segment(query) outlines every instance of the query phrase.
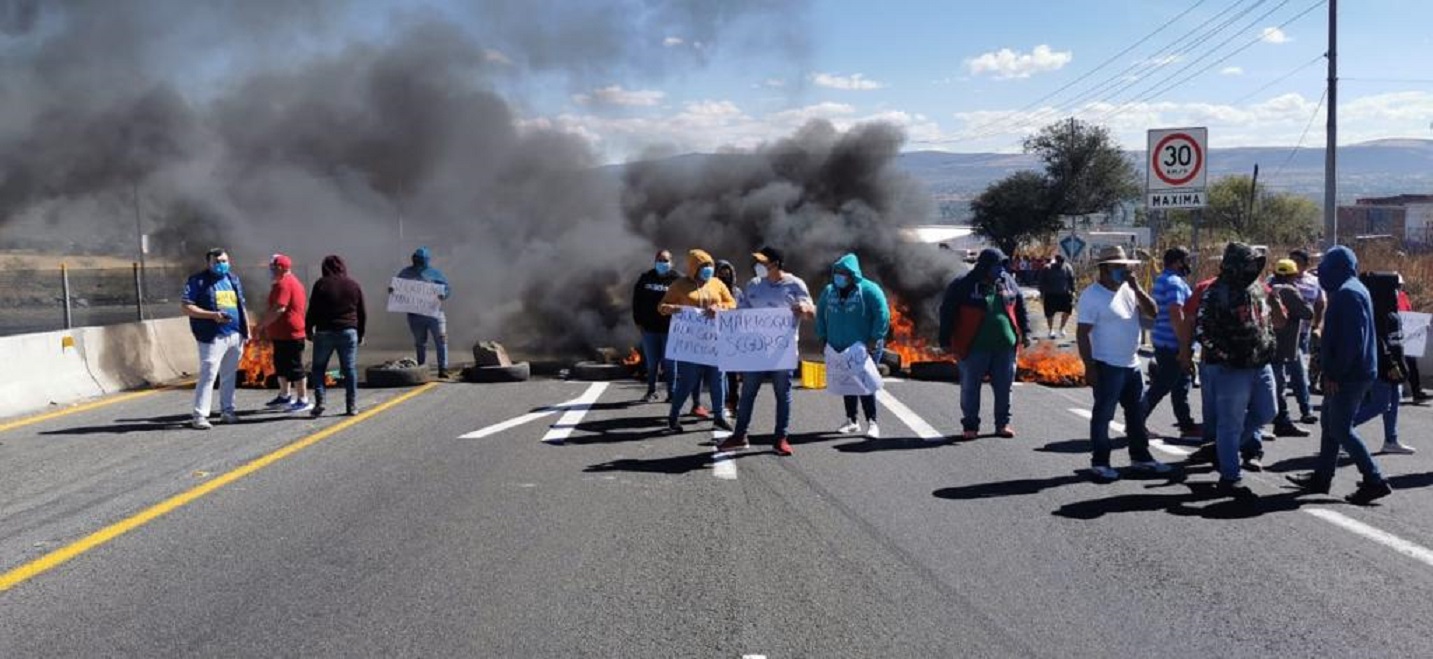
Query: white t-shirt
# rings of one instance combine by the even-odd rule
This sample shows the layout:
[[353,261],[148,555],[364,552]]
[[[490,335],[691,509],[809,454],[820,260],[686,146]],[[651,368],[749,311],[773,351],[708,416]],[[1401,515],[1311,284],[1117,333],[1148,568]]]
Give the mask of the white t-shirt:
[[1129,285],[1123,285],[1116,291],[1111,291],[1097,282],[1090,286],[1081,294],[1077,308],[1078,324],[1092,326],[1090,337],[1092,356],[1095,360],[1117,367],[1139,367],[1139,362],[1137,354],[1140,337],[1140,310],[1137,296]]

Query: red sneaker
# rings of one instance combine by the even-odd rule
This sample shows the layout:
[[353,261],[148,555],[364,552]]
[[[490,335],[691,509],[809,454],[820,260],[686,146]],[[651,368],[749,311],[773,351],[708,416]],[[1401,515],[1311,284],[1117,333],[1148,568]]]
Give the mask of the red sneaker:
[[1013,438],[1017,435],[1010,425],[1007,425],[1000,428],[997,432],[997,436],[1003,438]]
[[715,449],[719,452],[727,452],[741,450],[749,448],[749,443],[745,435],[741,436],[733,435],[719,444]]
[[693,408],[691,412],[692,415],[702,419],[709,419],[712,417],[712,413],[705,407],[698,405]]
[[793,450],[786,437],[781,437],[776,440],[774,447],[776,454],[782,456],[789,456],[793,455]]

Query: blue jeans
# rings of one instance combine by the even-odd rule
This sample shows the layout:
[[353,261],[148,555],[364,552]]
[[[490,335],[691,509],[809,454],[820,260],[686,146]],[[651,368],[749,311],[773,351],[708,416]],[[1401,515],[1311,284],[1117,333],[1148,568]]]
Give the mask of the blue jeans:
[[746,434],[754,411],[755,402],[763,383],[768,380],[772,381],[776,401],[775,438],[784,438],[788,435],[792,398],[791,371],[772,371],[768,372],[748,372],[742,374],[741,392],[737,410],[737,419],[733,436],[741,436]]
[[1145,462],[1153,459],[1149,451],[1149,441],[1142,404],[1143,390],[1143,378],[1138,368],[1113,366],[1096,360],[1095,367],[1098,371],[1098,379],[1094,391],[1094,403],[1090,425],[1090,433],[1092,444],[1092,466],[1110,466],[1111,442],[1109,435],[1109,426],[1114,417],[1117,406],[1124,408],[1126,432],[1131,462]]
[[1237,481],[1241,479],[1240,457],[1257,457],[1251,452],[1257,450],[1246,442],[1246,438],[1256,437],[1260,427],[1270,422],[1275,417],[1274,384],[1273,368],[1267,366],[1256,368],[1235,368],[1220,366],[1216,376],[1216,394],[1217,424],[1216,447],[1220,477],[1224,481]]
[[1277,427],[1292,424],[1284,391],[1286,384],[1291,384],[1302,416],[1309,416],[1312,411],[1307,368],[1301,353],[1295,360],[1281,362],[1275,362],[1273,366],[1276,386],[1277,414],[1274,422]]
[[408,314],[408,324],[413,337],[416,350],[416,360],[420,366],[426,363],[428,337],[431,333],[436,348],[439,370],[446,370],[448,365],[446,326],[445,318],[437,318],[415,314]]
[[1368,484],[1382,483],[1383,477],[1366,446],[1355,430],[1355,414],[1374,382],[1343,382],[1338,384],[1338,392],[1332,394],[1325,390],[1320,422],[1322,430],[1320,449],[1314,475],[1321,482],[1331,482],[1335,471],[1340,447],[1344,449],[1354,461]]
[[1154,353],[1155,359],[1155,370],[1153,380],[1143,399],[1146,418],[1166,395],[1170,396],[1172,406],[1178,423],[1182,429],[1195,426],[1188,398],[1193,383],[1189,375],[1178,362],[1178,354],[1176,349],[1156,348]]
[[[720,371],[715,367],[679,361],[676,364],[676,382],[670,404],[669,425],[676,425],[683,405],[699,382],[704,380],[714,402],[724,400],[725,382]],[[714,415],[723,414],[722,409],[719,405],[712,410]]]
[[339,331],[319,331],[313,336],[314,352],[310,382],[314,392],[316,404],[323,405],[325,397],[325,376],[331,356],[337,351],[341,374],[344,381],[346,405],[351,409],[356,403],[357,381],[356,359],[358,343],[357,329],[347,329]]
[[1374,418],[1382,416],[1383,420],[1385,444],[1398,444],[1398,434],[1397,427],[1401,394],[1400,385],[1379,380],[1374,383],[1355,414],[1353,425],[1358,426]]
[[668,397],[672,395],[674,380],[673,374],[674,362],[665,358],[666,347],[668,334],[643,331],[641,336],[643,353],[643,359],[646,365],[647,375],[647,389],[649,394],[654,393],[659,376],[659,372],[666,385],[665,390]]
[[984,377],[988,375],[993,392],[995,425],[998,430],[1009,424],[1011,419],[1011,391],[1016,371],[1016,351],[1012,348],[999,351],[974,351],[957,363],[960,380],[960,401],[962,416],[961,422],[964,431],[978,431],[980,427],[981,388]]

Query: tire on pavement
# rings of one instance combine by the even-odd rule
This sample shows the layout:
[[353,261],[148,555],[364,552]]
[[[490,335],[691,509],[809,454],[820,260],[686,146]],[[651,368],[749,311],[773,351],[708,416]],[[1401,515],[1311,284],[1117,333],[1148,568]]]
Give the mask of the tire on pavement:
[[959,373],[955,363],[950,361],[920,361],[911,363],[907,369],[910,379],[925,381],[932,381],[955,382],[959,380]]
[[529,362],[521,362],[510,366],[473,366],[462,369],[462,381],[470,383],[502,383],[523,382],[529,380],[531,376],[531,368]]
[[429,382],[429,376],[426,366],[403,368],[392,368],[370,367],[365,371],[365,381],[368,387],[381,388],[412,387]]
[[591,361],[587,362],[579,362],[571,368],[571,379],[585,381],[611,381],[625,379],[632,377],[632,370],[630,366],[622,364],[610,364]]

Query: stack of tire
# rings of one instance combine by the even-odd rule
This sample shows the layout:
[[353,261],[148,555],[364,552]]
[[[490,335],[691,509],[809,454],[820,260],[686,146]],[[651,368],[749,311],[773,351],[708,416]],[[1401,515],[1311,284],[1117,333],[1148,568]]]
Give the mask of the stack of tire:
[[388,388],[411,387],[421,385],[429,381],[428,369],[424,366],[420,366],[412,359],[402,359],[368,368],[365,373],[365,379],[367,386],[375,388]]
[[475,365],[462,370],[462,381],[472,383],[503,383],[524,382],[531,378],[531,368],[528,362],[513,363],[502,345],[496,342],[480,342],[473,346]]

